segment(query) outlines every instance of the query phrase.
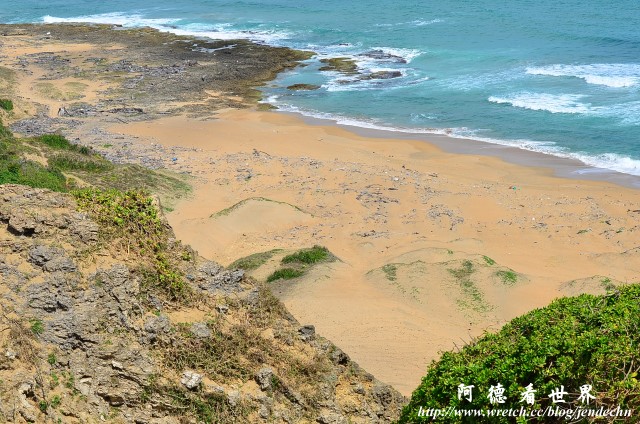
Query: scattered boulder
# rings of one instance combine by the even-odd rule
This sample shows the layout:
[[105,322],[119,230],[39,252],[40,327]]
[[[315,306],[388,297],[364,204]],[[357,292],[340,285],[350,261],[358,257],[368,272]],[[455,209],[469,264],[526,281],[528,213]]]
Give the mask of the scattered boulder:
[[404,76],[401,71],[389,70],[381,70],[383,71],[378,71],[367,74],[361,76],[357,79],[362,81],[367,80],[383,80],[397,78]]
[[212,333],[212,332],[209,328],[206,323],[193,323],[191,327],[191,333],[196,337],[201,339],[205,339],[210,337]]
[[166,315],[161,315],[148,318],[145,322],[144,325],[145,340],[149,342],[155,341],[161,335],[169,331],[170,327],[170,321]]
[[181,380],[181,384],[190,390],[194,390],[198,388],[202,382],[203,376],[199,374],[192,371],[185,371],[182,376]]
[[340,365],[346,365],[349,363],[350,359],[348,355],[336,346],[335,348],[331,354],[331,358],[334,363]]
[[273,382],[274,374],[273,370],[268,367],[262,367],[255,376],[255,380],[263,391],[271,388]]
[[359,54],[359,56],[381,61],[391,62],[396,63],[405,64],[408,62],[403,57],[396,55],[391,54],[384,51],[380,49],[375,49]]
[[315,326],[311,325],[307,325],[300,327],[298,330],[300,337],[303,341],[309,341],[314,339],[315,337]]

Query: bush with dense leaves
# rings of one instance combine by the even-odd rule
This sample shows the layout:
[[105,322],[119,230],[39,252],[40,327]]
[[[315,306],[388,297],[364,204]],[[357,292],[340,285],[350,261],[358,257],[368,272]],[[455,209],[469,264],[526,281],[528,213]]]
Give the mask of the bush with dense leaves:
[[[460,410],[520,409],[573,408],[586,407],[579,399],[581,385],[593,386],[591,393],[595,397],[587,408],[619,408],[632,411],[634,415],[640,411],[640,383],[637,378],[640,367],[640,285],[635,284],[619,288],[603,296],[584,295],[556,300],[547,307],[535,310],[511,321],[498,334],[488,334],[455,353],[448,352],[430,365],[420,386],[414,391],[411,401],[403,410],[399,423],[432,422],[434,418],[423,415],[428,408]],[[522,418],[450,416],[435,421],[456,423],[479,422],[498,423],[525,422]],[[504,386],[505,403],[491,405],[488,396],[490,387]],[[472,402],[458,398],[459,384],[474,385]],[[535,405],[530,406],[522,402],[522,393],[530,383],[535,391]],[[549,394],[562,386],[567,393],[563,398],[567,403],[554,403]],[[527,422],[568,422],[563,418],[546,417],[540,418],[529,418]],[[597,422],[614,422],[614,418],[610,417]],[[631,420],[618,417],[618,421]]]

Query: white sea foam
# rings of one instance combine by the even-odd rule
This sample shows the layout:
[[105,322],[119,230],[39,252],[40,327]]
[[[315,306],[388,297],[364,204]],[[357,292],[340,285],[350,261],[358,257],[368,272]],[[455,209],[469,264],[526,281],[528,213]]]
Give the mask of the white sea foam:
[[[368,118],[358,119],[337,114],[325,113],[302,108],[292,105],[278,102],[279,96],[271,96],[265,101],[276,106],[280,110],[286,112],[298,113],[302,115],[314,118],[333,121],[337,124],[362,128],[413,134],[431,134],[450,135],[457,129],[423,128],[419,129],[389,126],[382,123],[375,119]],[[457,130],[464,131],[464,127]]]
[[43,23],[61,23],[76,22],[120,25],[124,27],[138,27],[147,26],[163,32],[169,32],[179,35],[202,37],[221,40],[244,39],[276,45],[278,41],[290,38],[290,34],[284,31],[266,30],[242,30],[234,29],[232,24],[227,23],[211,24],[200,24],[196,23],[179,25],[180,19],[176,18],[156,19],[146,18],[137,14],[108,13],[104,14],[89,15],[67,18],[55,17],[47,15],[42,18]]
[[587,96],[574,94],[562,94],[558,95],[542,93],[521,92],[520,93],[504,96],[492,96],[488,98],[488,101],[499,104],[506,104],[516,107],[536,111],[546,111],[552,113],[577,114],[585,115],[595,117],[612,119],[617,121],[618,125],[627,126],[633,126],[640,125],[640,101],[629,102],[610,105],[594,106],[589,103],[580,102],[580,100]]
[[375,24],[376,27],[385,27],[406,26],[421,26],[432,25],[432,24],[444,22],[444,20],[440,19],[434,19],[428,20],[419,19],[415,20],[402,22],[392,23]]
[[42,23],[76,23],[80,22],[85,23],[94,23],[120,25],[127,27],[150,26],[169,25],[180,21],[180,19],[153,19],[145,18],[141,15],[137,14],[109,13],[104,14],[88,15],[68,18],[56,17],[48,15],[42,17]]
[[582,79],[589,84],[601,85],[614,88],[622,88],[640,85],[640,64],[600,64],[572,65],[556,64],[542,67],[531,67],[526,69],[526,74],[562,77],[573,77]]
[[184,26],[169,29],[165,28],[158,28],[159,30],[171,32],[178,35],[204,37],[221,40],[246,39],[253,41],[258,42],[276,45],[281,41],[290,38],[290,34],[283,31],[257,30],[234,30],[230,24],[207,25],[201,24],[189,24]]
[[541,93],[522,92],[504,97],[494,96],[488,97],[490,102],[501,104],[507,104],[521,108],[538,111],[547,111],[553,113],[583,114],[591,112],[590,105],[578,101],[586,96],[573,94],[563,94],[557,95],[553,94]]

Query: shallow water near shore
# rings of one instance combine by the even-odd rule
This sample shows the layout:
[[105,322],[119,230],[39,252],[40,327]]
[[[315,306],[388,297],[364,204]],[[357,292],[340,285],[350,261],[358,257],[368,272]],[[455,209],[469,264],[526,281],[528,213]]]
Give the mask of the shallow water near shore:
[[[600,3],[569,0],[561,3],[545,0],[533,3],[512,2],[507,4],[493,0],[421,5],[403,0],[390,9],[384,2],[294,2],[287,0],[256,2],[227,2],[219,0],[173,1],[159,0],[151,8],[148,2],[51,1],[46,4],[33,0],[0,5],[0,22],[101,22],[132,26],[151,26],[164,31],[218,38],[247,38],[261,42],[312,50],[319,54],[305,66],[284,74],[263,90],[268,101],[284,110],[364,128],[385,129],[400,132],[448,134],[465,139],[475,139],[578,160],[590,165],[640,176],[640,37],[636,29],[640,24],[640,4],[627,0],[605,9]],[[348,57],[357,65],[357,74],[321,71],[321,59]],[[285,87],[298,83],[317,84],[320,89],[292,91]],[[370,78],[378,72],[386,72],[391,78]]]

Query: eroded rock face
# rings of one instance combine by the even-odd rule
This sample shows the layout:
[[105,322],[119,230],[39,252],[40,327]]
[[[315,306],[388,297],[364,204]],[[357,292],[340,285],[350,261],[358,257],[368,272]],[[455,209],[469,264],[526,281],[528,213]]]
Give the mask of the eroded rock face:
[[[185,390],[189,395],[216,399],[226,408],[249,408],[253,413],[242,417],[247,422],[298,421],[372,423],[389,422],[397,417],[405,399],[392,388],[377,381],[349,359],[348,355],[315,333],[313,325],[300,326],[286,311],[275,313],[279,308],[266,298],[258,283],[246,279],[242,270],[229,271],[214,262],[199,258],[184,263],[184,273],[196,294],[196,306],[167,305],[160,299],[145,295],[139,263],[111,249],[109,244],[99,240],[100,227],[85,214],[78,212],[72,196],[13,185],[1,185],[0,193],[0,327],[9,329],[0,333],[0,379],[9,390],[0,392],[0,422],[44,422],[45,418],[70,423],[94,422],[96,417],[108,417],[116,411],[121,422],[160,423],[183,423],[181,409],[171,409],[172,398],[153,386],[159,378],[166,387]],[[236,378],[211,380],[206,367],[208,354],[222,355],[237,344],[247,345],[234,355],[247,355],[239,364],[252,360],[273,362],[257,365],[241,385]],[[261,351],[262,347],[287,352],[295,349],[299,355],[288,357],[319,373],[312,382],[302,376],[293,378]],[[216,347],[215,343],[223,343],[236,333],[220,331],[225,322],[241,322],[248,319],[256,320],[260,327],[243,326],[247,339],[234,339],[231,345]],[[197,353],[183,365],[163,361],[163,356],[182,343],[192,343],[181,355]],[[315,384],[312,397],[304,390],[307,384]],[[257,393],[244,387],[250,383],[256,386]],[[263,339],[266,333],[278,335]],[[61,401],[61,407],[50,406]],[[207,311],[204,318],[199,310]]]

